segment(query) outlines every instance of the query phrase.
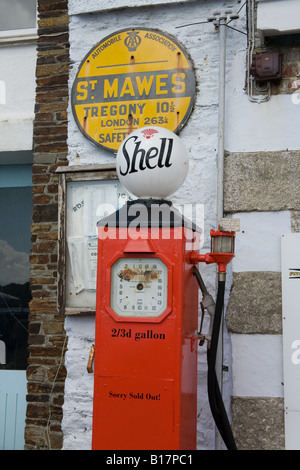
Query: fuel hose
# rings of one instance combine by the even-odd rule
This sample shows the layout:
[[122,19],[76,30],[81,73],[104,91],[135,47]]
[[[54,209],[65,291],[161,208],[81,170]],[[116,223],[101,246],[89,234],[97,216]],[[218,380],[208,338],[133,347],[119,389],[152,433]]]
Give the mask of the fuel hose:
[[224,303],[225,281],[218,280],[218,288],[212,334],[210,345],[207,353],[208,367],[208,374],[207,378],[208,394],[211,411],[219,432],[228,450],[237,450],[237,448],[223,400],[216,373],[216,361],[218,344]]
[[[213,417],[218,430],[228,450],[237,450],[237,448],[223,400],[216,373],[216,361],[219,338],[220,329],[222,321],[222,317],[224,302],[225,284],[225,280],[218,280],[218,289],[213,322],[211,337],[208,348],[207,355],[208,368],[207,381],[209,402],[212,414]],[[203,295],[208,293],[200,273],[198,269],[193,265],[193,273],[197,280],[200,289]]]

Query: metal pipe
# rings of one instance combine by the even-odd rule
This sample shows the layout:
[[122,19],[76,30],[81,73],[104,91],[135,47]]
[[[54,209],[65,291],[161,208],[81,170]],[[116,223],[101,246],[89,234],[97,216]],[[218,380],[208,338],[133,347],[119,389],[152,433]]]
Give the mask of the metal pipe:
[[[224,202],[224,151],[225,117],[225,94],[226,72],[226,16],[221,16],[219,23],[219,98],[218,121],[218,147],[217,170],[217,222],[219,223],[221,218],[223,218],[224,210],[223,206]],[[216,355],[216,365],[215,369],[216,377],[222,391],[222,382],[223,350],[223,323],[221,319],[219,342],[218,349]],[[216,448],[221,450],[222,444],[220,438],[220,434],[217,431],[216,436]]]
[[224,168],[224,144],[225,122],[225,86],[226,64],[226,16],[221,16],[219,23],[219,97],[218,124],[218,148],[217,171],[217,218],[218,224],[223,216],[223,190]]
[[247,92],[249,101],[251,102],[260,104],[261,103],[269,100],[271,96],[271,89],[270,82],[268,82],[267,89],[267,95],[263,95],[253,96],[253,87],[255,80],[250,74],[250,68],[254,50],[255,46],[255,19],[254,0],[248,0],[248,35],[247,58],[248,65],[247,76]]

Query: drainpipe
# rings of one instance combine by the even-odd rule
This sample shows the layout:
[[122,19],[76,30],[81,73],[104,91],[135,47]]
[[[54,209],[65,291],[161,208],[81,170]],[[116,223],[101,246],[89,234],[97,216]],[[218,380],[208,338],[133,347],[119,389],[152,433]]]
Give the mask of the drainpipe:
[[218,147],[217,170],[217,221],[218,225],[223,217],[223,189],[224,167],[224,143],[225,121],[225,83],[226,61],[226,25],[227,16],[221,16],[219,20],[219,95],[218,125]]
[[[225,15],[221,15],[218,22],[219,26],[219,98],[218,121],[218,145],[217,168],[217,224],[219,224],[224,215],[223,202],[224,182],[223,184],[224,176],[224,144],[225,122],[225,87],[226,65],[226,25],[227,18]],[[220,326],[219,341],[219,345],[216,358],[216,375],[221,393],[222,393],[222,385],[223,349],[223,317],[222,317]],[[222,449],[222,439],[218,431],[216,429],[216,449]]]

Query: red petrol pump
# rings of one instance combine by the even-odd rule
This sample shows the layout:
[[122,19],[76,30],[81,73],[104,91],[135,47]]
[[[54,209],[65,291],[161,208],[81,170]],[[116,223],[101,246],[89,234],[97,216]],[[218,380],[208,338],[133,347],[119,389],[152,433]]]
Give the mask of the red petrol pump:
[[[130,134],[121,145],[117,158],[117,168],[120,180],[138,199],[129,202],[116,212],[98,222],[98,262],[95,341],[93,433],[92,449],[196,449],[197,391],[198,307],[201,276],[196,266],[200,262],[217,262],[223,274],[233,254],[221,256],[221,252],[213,252],[208,256],[198,254],[200,230],[180,214],[165,197],[181,185],[187,173],[188,165],[187,153],[177,136],[163,128],[148,128],[146,133],[141,129]],[[222,430],[222,437],[226,443],[230,429],[216,382],[214,353],[210,353],[208,363],[215,371],[210,374],[211,406],[216,423]],[[219,231],[215,240],[227,239],[226,233]],[[216,305],[216,313],[222,306],[222,291]],[[212,332],[211,348],[215,342]]]

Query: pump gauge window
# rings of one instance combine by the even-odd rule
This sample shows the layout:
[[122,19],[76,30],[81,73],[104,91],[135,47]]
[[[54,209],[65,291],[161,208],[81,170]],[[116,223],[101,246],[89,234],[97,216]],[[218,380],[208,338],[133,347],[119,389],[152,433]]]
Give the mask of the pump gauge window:
[[167,297],[168,267],[158,258],[121,258],[114,263],[111,269],[111,307],[117,316],[126,317],[136,317],[143,318],[160,316],[167,309]]

